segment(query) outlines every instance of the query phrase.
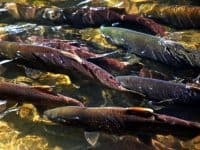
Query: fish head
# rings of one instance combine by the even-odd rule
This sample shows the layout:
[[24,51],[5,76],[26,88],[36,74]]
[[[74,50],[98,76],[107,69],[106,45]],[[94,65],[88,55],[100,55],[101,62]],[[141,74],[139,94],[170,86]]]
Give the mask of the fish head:
[[85,109],[77,106],[63,106],[65,107],[60,107],[48,110],[44,112],[44,117],[54,122],[63,124],[68,125],[72,125],[76,124],[76,125],[80,123],[82,119],[81,120],[82,110]]
[[45,19],[56,22],[63,22],[67,19],[66,18],[64,14],[62,9],[58,8],[45,8],[42,15],[42,18]]
[[126,43],[125,38],[123,38],[123,35],[121,31],[121,28],[113,27],[103,27],[103,25],[100,29],[100,30],[102,34],[109,42],[118,46],[123,46],[123,48]]
[[[119,81],[123,87],[130,89],[131,89],[131,86],[132,85],[135,83],[133,82],[132,79],[133,78],[135,77],[137,80],[137,77],[133,76],[126,75],[128,76],[116,76],[117,81]],[[134,89],[132,89],[132,90],[136,90]]]

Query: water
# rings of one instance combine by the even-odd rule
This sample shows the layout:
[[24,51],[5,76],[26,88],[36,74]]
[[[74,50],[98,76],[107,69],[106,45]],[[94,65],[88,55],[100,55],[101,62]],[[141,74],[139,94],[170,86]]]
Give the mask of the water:
[[[15,102],[9,102],[6,108],[14,109],[21,106],[19,111],[12,111],[4,116],[0,121],[0,149],[5,150],[9,149],[18,150],[30,149],[41,150],[51,149],[54,150],[63,150],[70,149],[72,150],[87,149],[165,149],[169,148],[176,149],[200,149],[200,137],[185,141],[169,136],[156,135],[152,141],[152,145],[143,143],[136,137],[130,135],[122,137],[100,133],[100,136],[95,146],[91,146],[84,137],[84,131],[80,129],[43,122],[42,115],[44,108],[36,108],[30,104],[18,104],[15,107]],[[1,73],[0,80],[31,85],[46,85],[53,86],[55,91],[78,99],[85,103],[88,106],[140,106],[153,107],[146,103],[142,103],[133,97],[128,97],[123,94],[107,88],[77,73],[63,72],[66,74],[57,74],[38,71],[30,69],[9,62],[3,65],[4,69]],[[66,26],[49,27],[49,26],[38,25],[31,30],[17,34],[22,38],[34,35],[39,35],[48,38],[57,38],[77,41],[83,44],[90,46],[93,51],[101,53],[120,49],[110,44],[101,36],[98,28],[76,29]],[[132,70],[128,72],[120,72],[112,71],[112,74],[117,75],[128,74],[137,75],[139,74],[137,64],[142,62],[146,68],[161,72],[168,76],[170,80],[183,81],[181,82],[192,81],[200,73],[199,70],[185,69],[176,69],[148,60],[140,58],[132,54],[121,51],[121,53],[113,56],[123,61],[127,61],[131,63],[135,63]],[[29,1],[21,0],[16,2],[31,3],[37,5],[55,5],[60,7],[81,6],[105,6],[124,5],[129,12],[139,12],[134,2],[116,0],[111,1],[105,0],[100,2],[95,0],[91,1],[86,1],[82,4],[80,0],[72,1],[62,1],[64,0],[50,1]],[[177,31],[169,35],[169,39],[176,40],[191,48],[199,50],[200,40],[200,34],[199,30],[188,30],[180,31],[173,29],[169,29],[169,31]],[[158,111],[160,112],[183,118],[185,119],[199,122],[200,118],[198,108],[183,106],[176,107],[164,108]],[[160,4],[170,5],[173,4],[199,5],[197,1],[188,0],[180,1],[161,0]],[[22,31],[18,28],[22,23],[22,26],[28,24],[21,22],[11,22],[7,24],[1,24],[2,27],[15,24],[18,31]],[[0,38],[6,35],[9,31],[4,32],[1,30]],[[15,32],[11,30],[12,35]]]

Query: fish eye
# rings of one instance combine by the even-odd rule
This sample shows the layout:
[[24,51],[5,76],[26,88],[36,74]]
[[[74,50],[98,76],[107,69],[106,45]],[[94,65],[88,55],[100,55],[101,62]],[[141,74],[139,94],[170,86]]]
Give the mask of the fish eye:
[[111,80],[115,80],[116,79],[112,76],[109,76],[110,81]]
[[75,116],[70,119],[74,120],[78,120],[76,121],[80,120],[80,117],[79,116]]
[[63,123],[67,121],[61,117],[57,117],[56,120],[60,122],[64,122]]
[[51,20],[54,20],[52,21],[60,19],[62,15],[62,10],[60,9],[52,9],[54,8],[50,9],[52,8],[46,8],[44,11],[43,18]]

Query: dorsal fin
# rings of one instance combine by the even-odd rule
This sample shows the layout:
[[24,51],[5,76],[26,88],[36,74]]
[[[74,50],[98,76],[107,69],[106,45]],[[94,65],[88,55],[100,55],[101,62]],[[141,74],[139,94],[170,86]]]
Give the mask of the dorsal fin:
[[83,60],[77,55],[71,53],[61,50],[60,53],[63,54],[63,55],[68,57],[80,63],[82,63]]
[[129,115],[135,115],[147,117],[152,116],[152,114],[154,111],[152,109],[143,107],[129,107],[127,108],[126,109],[126,113]]
[[54,91],[53,93],[53,88],[50,86],[46,85],[42,86],[44,85],[40,86],[42,85],[38,85],[36,86],[32,86],[32,88],[36,89],[42,92],[50,94],[57,95]]
[[99,132],[89,132],[85,131],[84,134],[86,141],[93,147],[97,144],[100,134]]
[[141,113],[139,112],[143,113],[146,112],[153,113],[154,112],[153,109],[149,108],[141,107],[128,107],[127,110],[136,112]]

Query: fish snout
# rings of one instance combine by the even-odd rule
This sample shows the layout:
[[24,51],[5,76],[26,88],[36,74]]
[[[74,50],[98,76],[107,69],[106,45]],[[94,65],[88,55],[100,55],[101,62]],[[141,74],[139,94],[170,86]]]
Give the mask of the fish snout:
[[43,113],[43,118],[48,120],[55,121],[56,121],[57,115],[53,112],[51,111],[53,110],[48,110]]

